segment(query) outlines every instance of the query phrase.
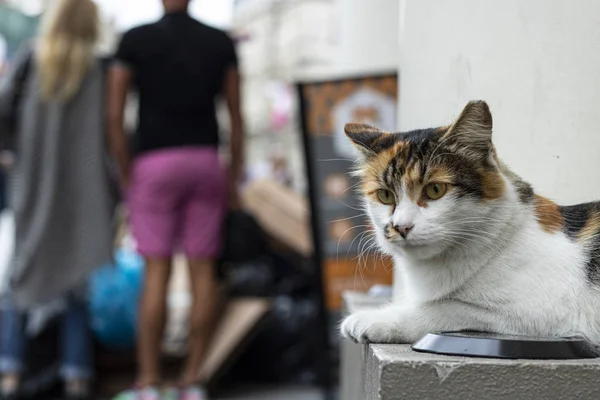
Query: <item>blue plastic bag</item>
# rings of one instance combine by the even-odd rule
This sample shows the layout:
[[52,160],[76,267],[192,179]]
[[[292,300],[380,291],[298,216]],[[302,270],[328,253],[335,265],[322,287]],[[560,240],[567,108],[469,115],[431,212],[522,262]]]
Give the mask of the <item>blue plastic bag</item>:
[[122,249],[116,252],[115,259],[116,265],[106,265],[95,271],[90,280],[90,288],[89,311],[91,328],[96,338],[101,344],[110,349],[130,349],[134,347],[135,343],[138,314],[138,304],[142,288],[144,264],[143,259],[132,250]]

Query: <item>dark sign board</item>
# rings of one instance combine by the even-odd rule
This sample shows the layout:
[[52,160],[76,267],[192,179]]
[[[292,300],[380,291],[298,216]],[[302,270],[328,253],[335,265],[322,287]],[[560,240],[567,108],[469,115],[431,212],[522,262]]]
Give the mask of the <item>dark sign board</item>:
[[299,85],[299,90],[311,202],[315,248],[323,270],[327,303],[330,309],[337,309],[340,304],[340,295],[344,290],[365,289],[376,283],[391,284],[391,268],[382,267],[374,268],[379,256],[368,257],[364,254],[369,247],[374,244],[369,225],[357,193],[358,181],[350,175],[356,158],[355,150],[344,135],[344,125],[349,122],[362,122],[393,132],[396,128],[398,82],[395,74],[382,75],[303,83]]

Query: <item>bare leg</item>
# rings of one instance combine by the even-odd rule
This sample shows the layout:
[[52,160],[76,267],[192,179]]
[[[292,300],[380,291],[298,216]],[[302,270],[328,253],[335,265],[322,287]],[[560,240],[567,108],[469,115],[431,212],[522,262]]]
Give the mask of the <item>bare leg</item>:
[[182,378],[182,383],[186,385],[194,384],[203,378],[199,374],[214,326],[215,318],[215,312],[218,301],[217,296],[216,283],[214,275],[214,262],[211,260],[189,260],[188,262],[190,273],[191,286],[193,297],[193,303],[190,318],[190,352]]
[[140,307],[140,316],[138,340],[138,385],[143,386],[157,385],[161,380],[160,371],[160,359],[163,334],[166,321],[167,303],[167,291],[171,268],[171,260],[150,258],[146,260],[146,265],[143,292]]

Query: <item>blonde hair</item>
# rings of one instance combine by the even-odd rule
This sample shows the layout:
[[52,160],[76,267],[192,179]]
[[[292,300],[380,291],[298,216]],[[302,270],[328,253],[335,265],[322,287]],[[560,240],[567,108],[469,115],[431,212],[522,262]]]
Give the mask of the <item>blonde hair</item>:
[[48,10],[44,17],[41,36],[38,45],[36,61],[40,76],[42,97],[46,100],[60,99],[67,100],[74,96],[79,90],[83,80],[93,64],[95,48],[99,35],[100,26],[97,5],[91,0],[55,0],[52,8]]

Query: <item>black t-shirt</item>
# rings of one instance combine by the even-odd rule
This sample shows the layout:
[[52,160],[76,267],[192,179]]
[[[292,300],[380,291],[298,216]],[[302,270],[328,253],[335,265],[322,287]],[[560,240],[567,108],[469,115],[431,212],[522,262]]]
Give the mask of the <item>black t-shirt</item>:
[[217,146],[219,142],[219,132],[216,115],[215,100],[222,90],[226,71],[238,64],[233,40],[224,32],[210,27],[195,20],[185,13],[173,13],[165,16],[155,23],[138,27],[125,33],[118,48],[115,59],[131,68],[134,74],[134,82],[139,94],[139,121],[136,138],[136,151],[141,152],[172,147],[193,146]]

